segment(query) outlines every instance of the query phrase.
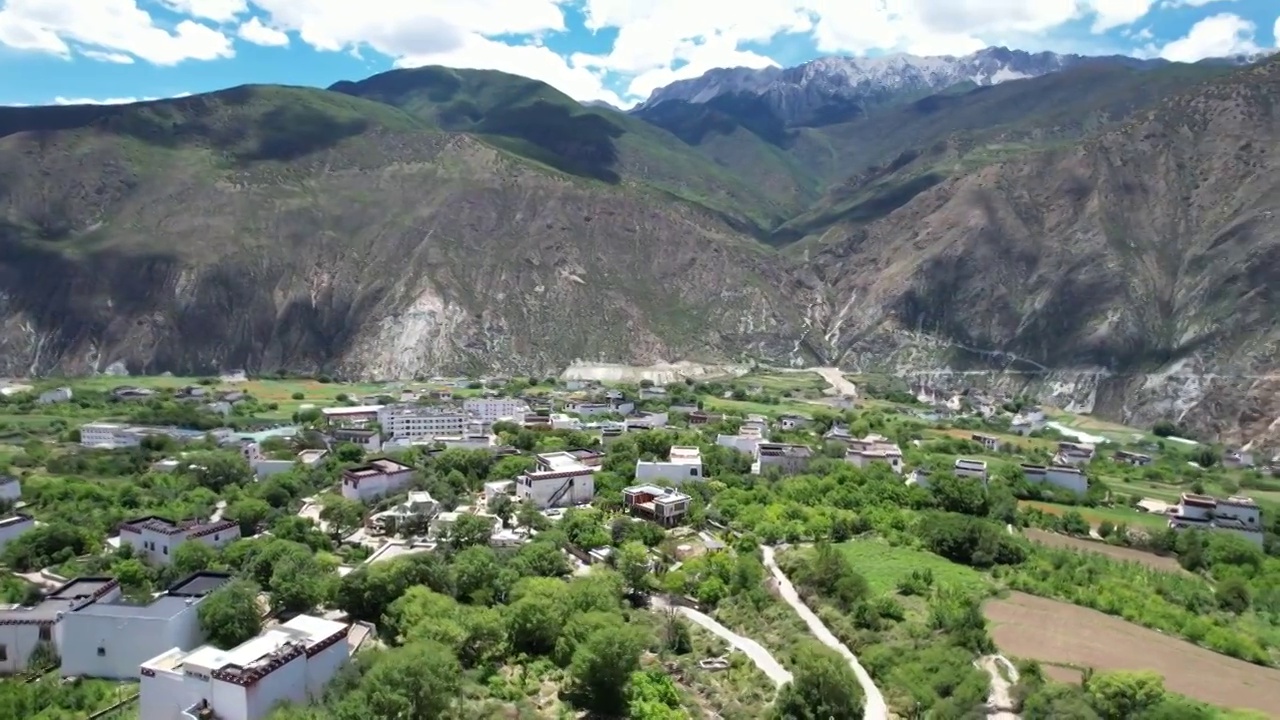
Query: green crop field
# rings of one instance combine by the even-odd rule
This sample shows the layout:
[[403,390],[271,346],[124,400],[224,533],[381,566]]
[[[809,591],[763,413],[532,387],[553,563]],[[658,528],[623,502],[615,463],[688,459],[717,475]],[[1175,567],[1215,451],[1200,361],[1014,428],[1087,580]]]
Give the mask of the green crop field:
[[863,575],[874,593],[878,594],[894,592],[900,579],[909,575],[914,570],[929,570],[933,573],[935,586],[949,585],[967,588],[980,588],[986,585],[984,577],[974,569],[954,563],[927,551],[892,546],[876,540],[844,542],[837,546],[858,572]]
[[1104,521],[1109,521],[1115,525],[1124,524],[1155,529],[1166,528],[1168,521],[1166,517],[1134,510],[1126,507],[1080,507],[1035,501],[1020,501],[1019,507],[1032,507],[1053,515],[1062,515],[1070,511],[1077,511],[1094,529]]

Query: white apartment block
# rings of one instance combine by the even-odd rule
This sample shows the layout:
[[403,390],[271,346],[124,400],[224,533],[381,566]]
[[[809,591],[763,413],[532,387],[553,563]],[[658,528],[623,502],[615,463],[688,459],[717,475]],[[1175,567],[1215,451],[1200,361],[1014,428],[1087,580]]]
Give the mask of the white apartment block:
[[1211,531],[1233,532],[1261,546],[1264,541],[1260,509],[1250,497],[1234,496],[1223,499],[1187,493],[1182,493],[1179,504],[1171,510],[1168,525],[1174,529],[1197,529]]
[[1024,464],[1020,467],[1029,483],[1045,483],[1082,495],[1086,494],[1088,489],[1087,476],[1080,469],[1070,465],[1059,465],[1043,466]]
[[525,413],[529,411],[528,405],[520,399],[504,397],[494,397],[492,398],[469,398],[463,401],[463,410],[465,414],[478,418],[489,425],[503,419],[512,418],[522,418]]
[[321,408],[321,413],[329,427],[363,427],[371,423],[380,421],[380,413],[385,408],[381,405],[366,405],[362,406]]
[[109,423],[86,423],[80,427],[80,445],[87,448],[104,448],[109,449],[129,447],[134,447],[140,444],[142,437],[131,428],[119,424]]
[[467,415],[455,409],[424,406],[387,406],[379,412],[378,420],[384,434],[393,440],[433,438],[443,436],[459,436],[483,427],[481,423],[471,423]]
[[200,542],[214,548],[220,548],[241,537],[239,524],[229,520],[214,522],[202,522],[198,520],[187,520],[178,522],[158,516],[145,516],[121,523],[119,530],[120,544],[131,546],[137,554],[156,564],[166,565],[171,562],[173,553],[180,544],[187,541]]
[[281,702],[306,703],[320,698],[326,686],[349,660],[348,625],[312,616],[300,615],[281,625],[264,630],[260,635],[228,651],[206,645],[188,652],[177,646],[142,663],[139,705],[139,720],[189,720],[211,717],[221,720],[262,720]]
[[555,430],[580,430],[582,426],[581,420],[575,417],[565,414],[554,413],[549,416],[551,428]]
[[389,459],[384,458],[371,461],[364,465],[343,470],[341,490],[343,497],[366,503],[397,492],[407,487],[414,479],[414,468]]
[[960,458],[955,461],[953,468],[953,473],[956,477],[965,478],[973,478],[981,481],[985,484],[987,480],[987,463],[982,460]]
[[635,478],[640,483],[651,483],[661,480],[665,480],[677,485],[687,481],[699,481],[704,479],[702,461],[698,447],[672,446],[666,461],[646,461],[638,460],[635,471]]
[[0,519],[0,553],[11,542],[35,527],[35,521],[33,517],[20,513],[16,513]]
[[845,461],[860,468],[866,468],[875,462],[882,462],[888,464],[895,473],[901,474],[904,470],[902,452],[897,444],[878,434],[870,434],[860,439],[849,438],[843,441],[846,446]]
[[80,676],[122,680],[139,677],[139,666],[148,659],[172,647],[194,648],[205,641],[198,618],[198,605],[206,597],[232,579],[228,573],[199,572],[181,580],[164,593],[142,604],[126,600],[122,597],[102,598],[69,611],[62,616],[61,673],[64,677]]
[[518,477],[515,483],[516,500],[532,502],[537,508],[567,507],[590,503],[595,495],[594,475],[599,469],[598,455],[593,458],[570,452],[557,452],[537,455],[537,468]]
[[15,503],[21,499],[21,484],[19,478],[12,476],[0,476],[0,502],[11,503]]

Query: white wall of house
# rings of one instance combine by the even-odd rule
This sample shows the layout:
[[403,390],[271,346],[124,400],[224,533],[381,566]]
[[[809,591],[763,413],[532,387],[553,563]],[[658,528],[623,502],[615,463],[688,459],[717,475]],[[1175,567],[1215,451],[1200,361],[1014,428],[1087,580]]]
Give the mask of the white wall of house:
[[[41,632],[39,624],[1,624],[0,629],[0,674],[12,675],[28,669],[30,658],[40,641]],[[54,637],[51,633],[50,642],[54,642]]]
[[638,484],[652,483],[661,480],[666,480],[675,485],[691,481],[699,481],[703,479],[701,462],[693,463],[658,461],[637,461],[635,472],[635,478]]
[[37,399],[37,404],[51,404],[68,402],[72,399],[73,393],[71,387],[60,387],[58,388],[41,393]]
[[344,477],[342,484],[342,494],[345,498],[362,502],[368,502],[387,495],[392,494],[408,486],[414,477],[414,472],[411,468],[402,471],[380,474],[361,478],[357,484]]
[[217,532],[196,537],[191,537],[194,532],[198,532],[202,526],[197,526],[191,530],[170,534],[163,533],[147,527],[139,527],[140,533],[122,528],[119,535],[121,543],[131,546],[137,554],[156,564],[167,565],[172,561],[172,556],[178,545],[188,540],[200,542],[216,549],[229,544],[240,537],[239,526],[233,525]]
[[1082,495],[1086,494],[1088,489],[1088,482],[1086,477],[1083,473],[1070,471],[1071,469],[1056,467],[1049,467],[1045,474],[1045,480],[1050,484],[1073,492]]
[[[64,638],[70,639],[61,649],[61,674],[65,677],[80,676],[122,680],[138,678],[141,664],[173,647],[190,649],[204,642],[197,615],[199,598],[192,598],[186,608],[171,617],[148,617],[130,616],[117,612],[98,614],[91,605],[82,610],[65,614],[62,619]],[[120,606],[108,606],[112,611],[125,610]]]
[[35,527],[35,519],[25,516],[14,515],[0,520],[0,551],[2,551],[8,543],[18,538]]
[[21,483],[19,479],[15,477],[9,478],[0,478],[0,501],[9,502],[15,502],[21,499]]
[[[554,507],[568,507],[590,503],[595,496],[594,474],[592,470],[585,468],[573,474],[561,476],[561,473],[530,473],[517,478],[515,486],[515,495],[518,501],[530,501],[539,509]],[[572,484],[553,505],[552,499],[571,478]]]
[[754,455],[757,447],[763,439],[758,435],[717,435],[716,444],[723,447],[730,448],[742,453],[750,455]]
[[256,477],[260,480],[292,470],[295,466],[295,461],[291,460],[268,460],[265,459],[256,461],[253,465],[253,469]]

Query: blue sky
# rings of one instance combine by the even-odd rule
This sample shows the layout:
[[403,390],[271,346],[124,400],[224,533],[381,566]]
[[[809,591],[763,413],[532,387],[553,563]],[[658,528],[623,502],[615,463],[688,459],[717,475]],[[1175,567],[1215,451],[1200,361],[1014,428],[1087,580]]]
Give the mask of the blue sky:
[[1273,0],[753,0],[745,6],[740,0],[417,0],[0,0],[0,104],[115,102],[197,93],[245,83],[281,83],[324,86],[341,79],[356,79],[393,68],[431,64],[498,69],[541,79],[582,100],[602,100],[626,107],[646,97],[654,88],[720,66],[794,65],[822,55],[875,55],[896,51],[930,55],[967,53],[988,45],[1094,54],[1119,53],[1192,61],[1206,57],[1262,51],[1280,46],[1280,4]]

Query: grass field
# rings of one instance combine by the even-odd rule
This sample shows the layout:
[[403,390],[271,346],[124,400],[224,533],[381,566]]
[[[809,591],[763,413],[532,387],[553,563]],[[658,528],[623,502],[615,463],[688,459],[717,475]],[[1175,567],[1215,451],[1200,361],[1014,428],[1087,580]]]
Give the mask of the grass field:
[[768,392],[779,393],[796,392],[807,395],[820,396],[828,386],[825,380],[817,374],[812,372],[780,372],[776,373],[754,372],[739,377],[733,381],[733,386],[745,388],[759,387]]
[[915,570],[932,570],[936,586],[947,585],[978,589],[986,586],[987,582],[981,574],[971,568],[954,563],[926,551],[891,546],[885,543],[873,540],[842,542],[837,547],[859,573],[863,575],[874,593],[879,594],[894,592],[898,582]]
[[984,608],[994,640],[1001,651],[1008,655],[1075,667],[1090,667],[1100,670],[1151,670],[1163,675],[1167,689],[1213,705],[1256,710],[1272,716],[1280,716],[1280,670],[1253,665],[1129,623],[1103,613],[1061,602],[1015,592],[1005,599],[987,601]]
[[1117,560],[1136,562],[1160,571],[1173,572],[1184,572],[1176,559],[1130,548],[1113,546],[1102,542],[1072,537],[1037,529],[1026,529],[1023,534],[1028,538],[1054,548],[1066,548],[1105,555]]
[[748,401],[740,401],[704,396],[703,401],[704,408],[708,410],[742,415],[749,414],[758,414],[770,417],[776,417],[783,414],[792,413],[806,415],[812,415],[814,411],[824,407],[821,405],[797,401],[782,401],[775,405]]
[[1038,509],[1046,513],[1060,516],[1071,511],[1079,512],[1090,525],[1096,529],[1102,522],[1109,521],[1116,525],[1126,524],[1132,527],[1142,527],[1152,529],[1160,529],[1167,526],[1167,518],[1123,507],[1080,507],[1044,502],[1019,500],[1019,507],[1029,507]]

